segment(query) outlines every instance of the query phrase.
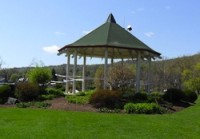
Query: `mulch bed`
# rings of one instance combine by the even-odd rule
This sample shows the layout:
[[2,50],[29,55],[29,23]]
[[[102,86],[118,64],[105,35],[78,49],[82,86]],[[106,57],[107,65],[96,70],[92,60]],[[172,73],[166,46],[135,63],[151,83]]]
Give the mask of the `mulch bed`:
[[[52,100],[47,100],[46,102],[50,103],[52,105],[47,109],[62,110],[73,111],[90,112],[99,112],[99,110],[93,107],[91,106],[93,105],[87,104],[76,104],[67,102],[67,100],[63,97],[59,97],[61,98],[55,98]],[[178,104],[174,104],[171,108],[170,106],[169,112],[172,113],[183,110],[184,109],[190,106],[188,105],[186,105],[182,103],[176,103]],[[7,108],[16,107],[16,105],[1,104],[0,107],[1,108]]]

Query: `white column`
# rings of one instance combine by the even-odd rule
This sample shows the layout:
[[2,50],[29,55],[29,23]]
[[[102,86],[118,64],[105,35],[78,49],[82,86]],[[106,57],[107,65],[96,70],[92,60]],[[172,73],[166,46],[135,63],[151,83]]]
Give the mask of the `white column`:
[[108,48],[105,48],[105,58],[104,71],[104,89],[107,89],[107,82],[108,78],[107,80],[108,76]]
[[82,92],[86,91],[85,90],[85,77],[86,63],[86,56],[84,54],[83,61],[83,65],[82,78],[83,78],[82,85]]
[[151,84],[150,86],[151,80],[151,57],[149,57],[148,60],[148,73],[147,77],[148,75],[147,84],[148,85],[147,88],[149,94],[150,92]]
[[73,88],[72,93],[75,93],[76,89],[76,79],[75,81],[76,77],[77,63],[77,49],[75,49],[74,54],[74,61],[73,74]]
[[66,72],[66,88],[65,93],[68,93],[69,91],[69,75],[70,61],[70,54],[68,50],[67,53],[67,59]]
[[137,94],[140,90],[140,74],[141,60],[141,54],[139,51],[137,54],[137,58],[136,71],[136,92]]

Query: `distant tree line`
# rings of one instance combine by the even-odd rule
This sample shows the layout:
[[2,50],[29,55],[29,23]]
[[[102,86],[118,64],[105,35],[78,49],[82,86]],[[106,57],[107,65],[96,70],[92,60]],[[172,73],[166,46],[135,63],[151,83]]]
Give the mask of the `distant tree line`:
[[[188,56],[184,56],[172,59],[167,59],[169,58],[164,57],[158,60],[153,61],[151,65],[151,90],[160,92],[164,90],[169,88],[186,89],[191,89],[199,92],[200,90],[200,54],[195,54],[197,55]],[[23,67],[21,68],[1,68],[0,71],[0,77],[5,79],[6,82],[14,82],[18,80],[20,78],[25,78],[27,74],[28,71],[34,67]],[[52,80],[56,80],[61,81],[64,79],[56,76],[55,75],[55,74],[66,75],[66,64],[61,65],[51,66],[46,66],[52,70]],[[148,70],[148,63],[144,61],[141,65],[141,79],[142,89],[146,89]],[[104,65],[87,65],[86,68],[86,77],[90,77],[95,78],[99,73],[99,67],[101,67]],[[134,79],[135,77],[135,61],[128,60],[123,63],[127,65],[128,69],[124,70],[127,71],[129,75],[133,76]],[[95,88],[95,81],[91,80],[87,80],[89,81],[86,81],[86,87],[90,89],[91,88]],[[77,68],[77,76],[81,76],[82,74],[82,65],[78,65]],[[111,84],[116,85],[117,82],[121,82],[119,80],[117,81],[114,77],[110,77],[109,80]],[[72,75],[73,67],[74,66],[70,66],[70,75]],[[81,88],[81,82],[77,82],[77,87]],[[0,65],[2,65],[2,59],[0,59]],[[130,73],[130,68],[133,72],[134,73]],[[119,70],[116,74],[120,74]],[[111,71],[110,74],[114,74]],[[128,78],[129,76],[125,77]],[[121,78],[120,75],[119,78]]]

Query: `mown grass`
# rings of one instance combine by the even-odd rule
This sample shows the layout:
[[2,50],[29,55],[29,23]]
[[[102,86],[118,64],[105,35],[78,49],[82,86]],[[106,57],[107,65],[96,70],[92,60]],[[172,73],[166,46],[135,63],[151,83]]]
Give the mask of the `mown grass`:
[[184,110],[173,114],[155,115],[142,115],[114,114],[96,113],[82,112],[74,112],[53,110],[33,109],[7,108],[0,108],[0,138],[2,139],[6,138],[13,139],[17,138],[20,139],[30,139],[28,138],[45,139],[49,138],[56,139],[60,139],[64,138],[68,139],[73,138],[77,139],[81,138],[94,139],[109,139],[114,138],[118,139],[125,138],[123,139],[130,138],[130,139],[137,138],[167,138],[182,139],[186,138],[198,139],[200,135],[200,98],[197,102],[197,105],[190,107]]

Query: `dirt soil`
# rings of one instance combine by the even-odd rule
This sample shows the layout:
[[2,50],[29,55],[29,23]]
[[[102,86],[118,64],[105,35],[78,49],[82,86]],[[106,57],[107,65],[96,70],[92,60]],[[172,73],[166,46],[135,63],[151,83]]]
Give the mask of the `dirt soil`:
[[51,109],[56,109],[63,110],[78,111],[84,111],[93,112],[97,112],[97,109],[96,109],[89,104],[78,104],[68,103],[64,97],[59,97],[61,98],[56,98],[52,100],[48,100],[47,102],[48,102],[52,105],[48,108]]

